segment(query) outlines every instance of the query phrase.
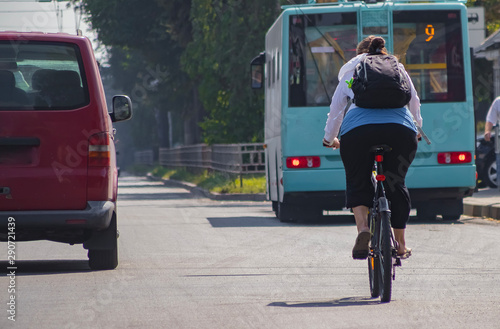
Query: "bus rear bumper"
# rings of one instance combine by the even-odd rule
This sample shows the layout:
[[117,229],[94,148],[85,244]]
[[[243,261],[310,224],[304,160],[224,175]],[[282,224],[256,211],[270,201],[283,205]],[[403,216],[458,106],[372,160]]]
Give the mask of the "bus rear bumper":
[[[449,188],[431,188],[409,189],[412,204],[412,208],[417,209],[418,208],[432,210],[438,214],[447,213],[455,213],[453,214],[463,213],[463,198],[473,195],[474,188],[468,187],[451,187]],[[283,202],[298,205],[315,207],[319,207],[325,210],[342,210],[345,206],[345,191],[305,191],[303,192],[291,192],[285,193]]]

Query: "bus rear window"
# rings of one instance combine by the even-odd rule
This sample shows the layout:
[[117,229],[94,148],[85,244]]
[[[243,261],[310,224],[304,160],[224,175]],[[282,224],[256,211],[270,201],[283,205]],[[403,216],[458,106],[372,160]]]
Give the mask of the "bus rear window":
[[89,103],[89,96],[79,50],[75,44],[39,42],[22,42],[17,44],[9,42],[0,42],[0,110],[67,110],[79,108]]
[[329,106],[334,91],[338,84],[338,73],[343,64],[355,56],[357,41],[357,22],[356,13],[350,12],[332,13],[309,15],[296,15],[290,17],[289,64],[289,106],[293,107],[308,106]]
[[404,64],[411,77],[420,98],[422,102],[454,102],[465,101],[465,85],[463,48],[461,28],[460,11],[438,10],[440,11],[394,11],[393,19],[394,53],[400,57],[400,61]]

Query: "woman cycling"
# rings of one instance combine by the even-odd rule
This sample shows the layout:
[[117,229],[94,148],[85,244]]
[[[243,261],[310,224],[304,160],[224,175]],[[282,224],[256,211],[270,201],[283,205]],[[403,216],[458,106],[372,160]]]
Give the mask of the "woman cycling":
[[[385,41],[382,37],[370,36],[360,42],[357,47],[357,56],[343,66],[339,72],[339,84],[333,96],[326,124],[323,145],[327,147],[340,148],[340,153],[346,173],[346,208],[352,208],[355,218],[358,234],[353,251],[353,259],[366,259],[368,255],[370,235],[368,221],[368,210],[373,204],[374,190],[371,180],[373,157],[369,150],[372,146],[384,144],[388,145],[393,149],[384,155],[384,171],[387,178],[385,182],[386,193],[391,205],[391,222],[397,244],[397,251],[399,256],[406,259],[411,253],[411,249],[406,247],[405,238],[405,230],[411,206],[410,196],[405,184],[405,178],[409,167],[414,158],[417,147],[417,130],[414,120],[418,126],[422,127],[422,119],[420,113],[420,101],[410,78],[403,65],[399,64],[400,69],[407,76],[411,90],[411,99],[409,103],[409,107],[376,109],[358,107],[354,104],[344,113],[349,98],[353,100],[354,96],[349,84],[341,83],[351,81],[355,67],[367,54],[388,54],[385,45]],[[340,129],[340,142],[337,137]]]

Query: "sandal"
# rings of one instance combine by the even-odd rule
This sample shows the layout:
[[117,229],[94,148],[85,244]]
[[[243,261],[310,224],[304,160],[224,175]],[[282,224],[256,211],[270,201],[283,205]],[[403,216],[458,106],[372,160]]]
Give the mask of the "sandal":
[[410,257],[412,253],[412,249],[410,248],[405,248],[404,252],[402,253],[398,253],[398,257],[400,257],[400,259],[406,259]]
[[365,259],[367,258],[369,253],[369,249],[368,245],[371,238],[371,233],[367,231],[364,231],[359,233],[356,240],[355,246],[353,247],[352,254],[353,259]]

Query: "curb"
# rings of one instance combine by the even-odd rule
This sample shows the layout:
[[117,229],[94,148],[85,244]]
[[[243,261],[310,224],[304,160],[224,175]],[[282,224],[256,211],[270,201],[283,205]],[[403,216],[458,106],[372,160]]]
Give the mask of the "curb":
[[172,187],[176,187],[183,188],[188,190],[192,193],[196,195],[214,200],[221,201],[267,201],[266,194],[261,193],[257,194],[228,194],[214,193],[204,189],[192,183],[169,179],[163,179],[157,178],[151,175],[147,175],[147,179],[158,181],[162,181],[165,186]]
[[464,215],[475,217],[485,217],[494,219],[499,220],[500,218],[500,203],[495,203],[487,205],[468,204],[464,202]]
[[[213,200],[222,201],[268,201],[266,195],[267,194],[229,194],[213,193],[194,184],[186,182],[169,179],[163,179],[157,178],[151,175],[147,175],[148,180],[161,181],[165,186],[182,188],[186,189],[193,194]],[[500,202],[496,202],[491,204],[480,204],[468,202],[464,199],[463,210],[463,215],[474,217],[493,218],[491,219],[500,220]]]

